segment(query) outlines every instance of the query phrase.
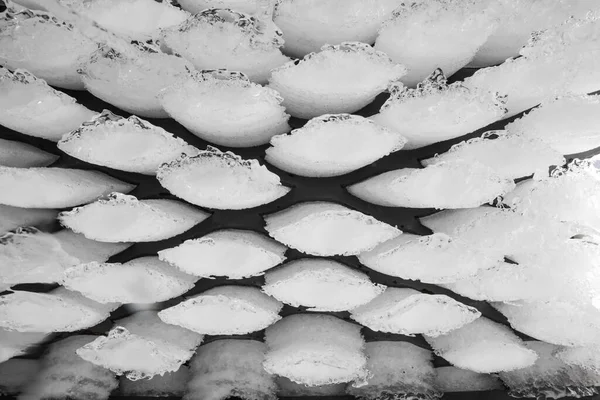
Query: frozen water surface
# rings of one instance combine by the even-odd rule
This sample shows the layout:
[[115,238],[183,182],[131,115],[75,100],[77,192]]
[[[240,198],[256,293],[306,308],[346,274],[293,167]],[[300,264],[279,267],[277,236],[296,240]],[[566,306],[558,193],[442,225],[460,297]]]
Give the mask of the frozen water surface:
[[271,237],[288,246],[299,250],[305,253],[322,256],[343,255],[355,255],[373,249],[377,244],[393,238],[401,234],[401,231],[372,217],[338,204],[326,202],[306,202],[298,204],[279,212],[265,216],[266,228]]
[[239,279],[263,274],[267,270],[283,262],[286,258],[284,254],[288,248],[267,237],[253,231],[227,229],[212,232],[200,238],[188,240],[176,247],[159,251],[159,258],[175,266],[184,272],[193,275],[206,278],[218,276],[224,276],[230,279]]
[[55,162],[59,157],[59,156],[49,153],[35,147],[22,142],[12,141],[0,139],[0,165],[10,167],[24,168],[35,167],[45,167]]
[[118,51],[106,45],[100,46],[80,68],[79,72],[86,89],[95,96],[123,110],[143,117],[156,118],[167,118],[168,114],[163,108],[158,98],[159,92],[164,89],[189,76],[194,67],[190,62],[177,56],[161,53],[157,47],[149,44],[137,44]]
[[55,223],[58,211],[50,209],[23,208],[0,205],[0,236],[7,232],[20,227],[35,227],[42,230],[49,228]]
[[365,353],[369,360],[367,366],[370,375],[367,380],[365,385],[358,387],[348,387],[348,393],[365,400],[392,399],[417,399],[428,400],[440,398],[442,394],[435,386],[435,371],[433,367],[431,351],[427,350],[406,342],[384,341],[368,342],[365,347]]
[[0,15],[0,65],[12,70],[24,68],[36,76],[45,80],[51,85],[67,89],[84,90],[83,84],[77,72],[78,65],[86,59],[96,48],[96,43],[84,35],[78,28],[47,13],[27,10],[17,12],[9,9]]
[[59,214],[59,219],[62,224],[76,232],[81,233],[90,239],[107,242],[150,242],[166,239],[184,232],[208,218],[209,214],[182,202],[167,199],[139,200],[133,196],[125,195],[118,193],[111,193],[108,197],[82,207],[78,207],[70,211]]
[[284,304],[261,292],[258,288],[247,286],[239,286],[229,285],[212,288],[177,305],[163,310],[159,314],[160,318],[167,323],[181,326],[199,333],[214,335],[232,335],[249,333],[261,330],[281,319],[278,314]]
[[276,381],[278,388],[277,396],[284,397],[301,397],[324,396],[336,397],[346,395],[346,384],[342,383],[316,386],[309,386],[296,383],[285,377],[277,376]]
[[429,1],[415,1],[403,3],[394,11],[392,17],[385,22],[379,32],[375,45],[375,49],[386,52],[395,62],[405,64],[409,73],[400,80],[412,88],[433,72],[436,68],[440,68],[449,76],[468,64],[496,27],[497,21],[487,1],[467,0],[431,0]]
[[594,346],[562,347],[551,354],[568,365],[577,366],[594,373],[600,372],[600,346],[596,345]]
[[324,259],[302,259],[292,261],[279,268],[266,273],[265,284],[262,289],[266,293],[287,304],[297,307],[309,307],[308,311],[344,311],[353,309],[372,300],[384,290],[383,286],[372,283],[367,275],[337,262]]
[[179,54],[193,63],[198,70],[218,69],[226,69],[234,71],[239,71],[247,75],[253,82],[266,83],[271,75],[270,70],[290,60],[282,54],[280,48],[283,44],[282,33],[271,21],[258,20],[254,17],[227,9],[219,9],[211,8],[194,15],[176,27],[163,30],[161,34],[161,43],[171,52]]
[[367,44],[358,42],[345,42],[339,45],[324,45],[320,52],[310,54],[298,61],[292,61],[272,71],[269,86],[279,92],[283,98],[283,104],[292,116],[308,119],[325,114],[344,113],[351,113],[359,110],[372,102],[377,95],[385,91],[390,83],[395,82],[406,73],[406,68],[398,64],[394,64],[386,54],[375,50]]
[[179,0],[177,1],[182,8],[190,13],[195,14],[211,8],[227,9],[231,9],[234,11],[251,15],[255,14],[260,11],[261,11],[263,0]]
[[182,397],[185,391],[185,387],[190,377],[190,369],[183,364],[176,372],[168,372],[163,375],[156,375],[149,379],[137,380],[133,381],[125,377],[121,377],[120,379],[118,392],[120,396],[131,397]]
[[353,195],[365,201],[382,206],[397,207],[450,209],[455,208],[467,208],[476,207],[482,204],[491,202],[500,196],[512,190],[515,186],[512,180],[500,177],[493,169],[480,163],[472,163],[461,160],[454,160],[431,165],[422,169],[408,168],[387,172],[348,187],[348,191]]
[[184,154],[191,156],[198,154],[199,150],[161,128],[135,116],[125,118],[118,116],[105,109],[101,114],[72,132],[64,136],[58,143],[58,148],[71,156],[93,164],[99,165],[121,170],[149,175],[155,175],[159,166]]
[[559,166],[564,164],[566,159],[560,154],[568,154],[558,152],[543,141],[532,135],[523,136],[519,135],[509,135],[504,131],[488,131],[482,137],[467,140],[451,147],[449,151],[421,161],[425,167],[445,162],[460,160],[473,163],[480,163],[493,169],[501,178],[510,179],[522,178],[537,172],[546,172],[549,167],[554,165]]
[[393,152],[401,150],[407,140],[396,132],[386,128],[379,126],[370,120],[359,116],[347,114],[327,114],[312,119],[301,128],[293,130],[290,135],[276,135],[271,140],[271,147],[266,150],[265,160],[278,168],[293,174],[310,177],[327,177],[343,175],[368,165]]
[[425,336],[426,341],[432,346],[436,354],[444,358],[456,367],[482,373],[493,373],[503,371],[509,371],[533,365],[538,355],[526,346],[508,327],[492,321],[484,317],[481,317],[472,322],[447,334],[436,337]]
[[506,112],[504,106],[506,99],[493,92],[482,89],[469,89],[459,82],[448,85],[443,70],[437,69],[414,89],[408,89],[401,85],[394,84],[390,88],[391,96],[382,107],[379,113],[370,118],[376,123],[397,132],[405,137],[408,141],[403,149],[407,150],[418,148],[442,141],[465,135],[490,124],[502,118]]
[[77,265],[66,270],[62,283],[66,288],[80,292],[85,296],[101,303],[115,302],[124,303],[152,303],[161,302],[180,295],[192,288],[197,278],[184,273],[153,256],[148,256],[135,259],[123,264],[115,263],[99,263],[95,262]]
[[263,366],[268,373],[285,377],[296,383],[312,386],[317,386],[355,381],[363,383],[367,375],[367,358],[364,353],[364,340],[360,332],[360,325],[347,322],[330,315],[314,314],[298,314],[288,316],[267,329],[265,333],[265,342],[268,348]]
[[436,376],[435,379],[435,385],[437,389],[445,393],[460,392],[476,392],[481,391],[504,390],[504,387],[499,379],[495,375],[479,373],[451,366],[439,367],[435,369]]
[[387,287],[385,291],[370,302],[351,311],[351,318],[375,331],[387,332],[412,336],[416,334],[422,334],[434,337],[447,333],[468,324],[482,315],[477,309],[465,305],[445,295],[432,295],[421,293],[412,289]]
[[29,381],[32,381],[39,372],[40,368],[40,364],[39,360],[29,359],[14,359],[0,363],[0,395],[16,395],[20,393]]
[[116,191],[125,193],[131,191],[135,186],[116,179],[97,171],[60,168],[13,168],[0,166],[0,187],[10,187],[11,191],[4,191],[0,193],[0,204],[25,208],[62,208],[71,207],[90,202],[100,197]]
[[253,340],[245,340],[225,339],[211,342],[200,347],[194,357],[190,362],[191,368],[191,378],[188,382],[185,396],[185,400],[224,400],[233,396],[244,399],[253,400],[277,400],[276,394],[277,387],[273,376],[264,371],[262,364],[265,358],[266,344]]
[[8,128],[27,135],[44,138],[56,142],[65,134],[75,129],[82,123],[92,118],[96,113],[77,103],[75,99],[50,87],[44,80],[37,78],[25,70],[18,69],[12,73],[0,66],[0,124]]
[[170,163],[162,165],[158,171],[157,177],[161,185],[178,197],[199,206],[214,209],[233,209],[237,210],[255,207],[272,202],[288,193],[291,189],[280,184],[280,178],[263,166],[256,160],[245,160],[231,152],[222,152],[215,148],[208,146],[206,150],[193,157],[184,156]]
[[[23,332],[13,331],[2,328],[0,328],[0,364],[12,358],[25,354],[28,348],[41,342],[45,339],[47,335],[46,333],[29,332]],[[0,393],[3,391],[0,387]]]
[[183,125],[194,134],[203,139],[216,144],[231,147],[252,147],[267,143],[272,136],[287,132],[291,129],[287,123],[289,118],[281,104],[283,100],[276,91],[251,82],[243,73],[219,70],[217,71],[205,71],[194,74],[163,90],[159,96],[161,104],[169,115]]

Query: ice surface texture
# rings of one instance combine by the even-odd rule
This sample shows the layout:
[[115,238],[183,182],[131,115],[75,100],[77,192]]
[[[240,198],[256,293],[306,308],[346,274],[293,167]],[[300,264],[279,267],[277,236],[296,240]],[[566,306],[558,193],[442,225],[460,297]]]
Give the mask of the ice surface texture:
[[188,240],[176,247],[159,251],[159,258],[175,266],[188,274],[206,278],[224,276],[230,279],[239,279],[263,274],[267,270],[279,264],[285,260],[284,254],[287,248],[274,240],[250,230],[238,230],[228,229],[212,232],[200,238]]
[[44,80],[37,78],[27,71],[18,69],[12,73],[0,66],[0,124],[8,128],[27,135],[44,138],[56,142],[65,134],[75,129],[82,123],[92,118],[96,113],[77,103],[75,99],[50,87]]
[[161,42],[169,50],[182,56],[192,62],[198,70],[219,69],[227,69],[233,71],[239,71],[247,75],[253,82],[266,83],[271,75],[270,70],[290,60],[280,52],[280,48],[283,44],[282,33],[271,21],[258,20],[254,17],[227,9],[219,9],[211,8],[194,15],[176,27],[163,30],[161,34]]
[[338,204],[326,202],[307,202],[297,204],[285,210],[265,216],[266,229],[272,237],[280,242],[305,253],[322,256],[345,255],[355,255],[373,249],[377,244],[393,238],[401,234],[401,231],[372,217]]
[[467,134],[492,123],[502,118],[506,111],[504,107],[506,99],[493,92],[483,89],[467,88],[459,81],[448,86],[444,72],[438,68],[414,89],[409,89],[397,84],[390,87],[391,96],[382,107],[378,114],[370,118],[377,123],[399,133],[407,139],[405,150],[414,149]]
[[209,214],[184,203],[170,199],[139,200],[133,196],[125,195],[118,193],[111,193],[108,197],[82,207],[78,207],[70,211],[59,214],[60,223],[76,232],[81,233],[90,239],[106,242],[150,242],[166,239],[184,232],[209,217]]
[[212,288],[177,305],[163,310],[159,313],[159,317],[168,324],[178,325],[199,333],[214,335],[232,335],[249,333],[261,330],[281,319],[278,314],[284,304],[261,292],[258,288],[247,286],[239,286],[229,285]]
[[283,104],[292,116],[308,119],[325,114],[350,113],[357,111],[372,102],[376,96],[386,90],[389,84],[396,81],[406,73],[406,67],[393,63],[385,53],[375,50],[367,44],[358,42],[345,42],[339,45],[326,45],[317,53],[311,53],[299,61],[292,61],[272,71],[268,86],[279,92],[283,98]]
[[185,387],[190,377],[190,369],[183,364],[176,372],[168,372],[163,375],[156,375],[149,379],[139,380],[132,381],[124,376],[120,378],[118,393],[120,396],[131,397],[170,397],[168,396],[182,397],[185,391]]
[[416,334],[422,334],[435,337],[457,329],[479,318],[481,314],[477,309],[465,305],[445,295],[432,295],[421,293],[412,289],[387,287],[384,292],[368,303],[351,311],[351,318],[372,330],[412,336]]
[[58,143],[58,148],[68,154],[74,157],[90,163],[130,172],[152,175],[156,174],[159,166],[184,154],[191,156],[198,154],[199,150],[161,128],[135,116],[127,118],[120,117],[105,109],[101,114],[72,132],[64,136]]
[[265,284],[262,289],[266,293],[287,304],[297,307],[309,307],[308,311],[348,311],[368,302],[384,291],[383,286],[372,283],[367,275],[334,261],[323,259],[310,259],[295,260],[285,264],[280,268],[267,272],[265,279]]
[[54,224],[58,213],[56,210],[48,209],[23,208],[0,205],[0,235],[20,227],[35,227],[44,230]]
[[[0,327],[0,363],[3,363],[8,360],[26,353],[29,348],[41,342],[46,338],[47,334],[42,332],[23,332],[8,330]],[[0,388],[0,393],[3,391]]]
[[435,385],[437,389],[445,393],[460,392],[503,390],[504,386],[496,376],[489,374],[477,373],[472,371],[466,370],[451,366],[441,367],[435,369],[436,376],[435,379]]
[[0,139],[0,166],[23,168],[36,167],[45,167],[55,162],[59,157],[59,156],[49,153],[25,143]]
[[278,176],[271,172],[256,160],[245,160],[230,152],[222,152],[215,148],[208,146],[206,150],[193,157],[183,156],[172,162],[161,166],[158,171],[157,177],[161,185],[177,196],[191,203],[204,207],[214,209],[232,209],[236,210],[251,208],[272,202],[288,193],[290,188],[282,185]]
[[359,116],[347,114],[326,114],[312,119],[301,128],[293,130],[290,135],[278,135],[271,138],[271,147],[266,150],[266,161],[280,169],[293,174],[309,177],[331,177],[345,174],[368,165],[389,154],[401,149],[407,141],[401,135],[389,129],[379,126],[370,120]]
[[216,144],[231,147],[252,147],[267,143],[272,136],[287,132],[291,129],[287,122],[289,118],[281,104],[283,100],[276,91],[249,81],[243,73],[219,70],[217,71],[204,71],[194,74],[163,90],[159,96],[160,104],[168,114],[200,138]]
[[287,378],[279,376],[276,376],[276,382],[278,386],[278,396],[283,397],[301,397],[324,396],[342,396],[346,395],[346,384],[344,383],[320,385],[318,386],[309,386],[302,384],[296,383]]
[[8,10],[0,15],[0,65],[12,70],[21,69],[26,69],[36,76],[45,80],[51,85],[67,89],[84,90],[83,84],[77,72],[78,65],[86,59],[96,48],[96,43],[85,36],[78,28],[47,13],[29,10],[18,12]]
[[0,196],[0,204],[17,207],[28,208],[62,208],[71,207],[90,202],[100,197],[116,191],[126,193],[132,190],[135,186],[121,181],[99,172],[86,170],[59,168],[13,168],[0,166],[0,187],[11,188],[11,191],[1,191]]
[[440,68],[449,76],[468,64],[496,27],[497,22],[489,7],[489,2],[473,0],[432,0],[403,3],[394,11],[392,17],[383,24],[375,44],[375,49],[385,52],[396,62],[407,66],[409,73],[400,80],[412,88],[433,72],[436,68]]
[[211,342],[200,347],[190,362],[191,368],[191,378],[187,385],[185,400],[224,400],[233,396],[247,400],[277,400],[275,394],[277,387],[274,381],[274,377],[265,372],[262,365],[265,357],[266,345],[262,342],[251,340],[224,339]]
[[297,314],[288,316],[266,330],[265,335],[265,341],[268,347],[264,367],[267,372],[288,378],[294,382],[310,386],[314,386],[355,381],[363,383],[367,375],[366,367],[367,359],[364,353],[364,341],[360,332],[360,326],[342,320],[330,315],[314,314]]
[[40,369],[40,363],[38,360],[30,359],[14,359],[0,363],[0,396],[11,395],[17,395],[22,391],[25,385],[37,375]]
[[227,8],[242,13],[252,15],[261,10],[261,6],[262,0],[177,0],[181,8],[193,14],[195,14],[210,8],[216,8],[223,9]]

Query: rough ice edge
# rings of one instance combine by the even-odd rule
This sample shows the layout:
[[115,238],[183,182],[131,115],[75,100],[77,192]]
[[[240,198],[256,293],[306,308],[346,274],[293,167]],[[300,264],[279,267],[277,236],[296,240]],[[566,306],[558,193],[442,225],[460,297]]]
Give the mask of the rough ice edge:
[[[61,91],[59,91],[51,87],[45,80],[36,77],[31,73],[25,69],[17,69],[12,72],[4,67],[0,66],[0,84],[4,80],[8,80],[23,85],[28,85],[37,86],[40,90],[48,93],[57,98],[59,98],[63,105],[78,104],[76,99]],[[27,106],[22,106],[23,111],[27,111]],[[6,110],[9,112],[13,112],[14,108]]]

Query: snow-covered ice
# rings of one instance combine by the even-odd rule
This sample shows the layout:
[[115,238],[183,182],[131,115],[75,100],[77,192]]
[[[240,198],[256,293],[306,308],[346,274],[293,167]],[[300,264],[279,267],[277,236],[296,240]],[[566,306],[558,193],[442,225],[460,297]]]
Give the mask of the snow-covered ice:
[[62,224],[76,232],[81,233],[90,239],[106,242],[151,242],[169,238],[184,232],[208,218],[210,214],[182,202],[168,199],[161,199],[139,200],[135,197],[118,193],[111,193],[108,197],[87,205],[59,214],[59,219]]
[[390,87],[391,96],[381,108],[378,114],[371,117],[374,122],[399,133],[407,139],[404,149],[409,150],[465,135],[490,124],[502,118],[506,111],[504,107],[506,99],[491,91],[485,89],[469,88],[458,82],[448,85],[443,70],[437,69],[414,89],[409,89],[401,85],[395,84]]
[[150,123],[136,116],[125,118],[118,116],[107,110],[103,112],[77,129],[66,135],[57,143],[59,149],[74,157],[90,163],[130,172],[152,175],[156,174],[159,166],[184,154],[191,156],[198,155],[199,150],[161,128]]
[[504,387],[499,379],[495,375],[489,374],[479,373],[451,366],[435,368],[435,387],[442,392],[448,393],[457,392],[474,392],[498,390],[503,390]]
[[282,318],[278,314],[283,306],[281,302],[261,292],[257,287],[228,285],[215,287],[160,312],[159,317],[166,323],[180,326],[202,334],[217,335],[229,335],[246,334],[264,329]]
[[40,370],[41,366],[39,360],[33,359],[13,359],[0,363],[0,395],[3,396],[18,395],[23,389],[29,381],[33,380]]
[[225,229],[212,232],[199,238],[188,240],[176,247],[159,251],[158,255],[160,259],[169,263],[189,274],[205,278],[224,276],[230,279],[240,279],[252,276],[262,275],[267,270],[283,262],[286,258],[284,254],[287,248],[281,244],[261,234],[248,230]]
[[306,258],[292,261],[272,271],[267,272],[265,279],[265,284],[262,289],[267,294],[287,304],[297,307],[308,307],[308,311],[347,311],[367,303],[383,292],[384,288],[382,285],[374,284],[365,273],[353,269],[335,261],[324,259]]
[[50,209],[46,209],[24,208],[0,205],[0,235],[20,227],[34,227],[43,230],[52,226],[57,218],[58,211]]
[[405,138],[395,131],[379,126],[372,121],[357,115],[343,114],[326,114],[312,119],[301,128],[293,130],[290,135],[277,135],[270,139],[271,146],[266,151],[266,161],[280,169],[293,174],[310,177],[329,177],[342,175],[366,166],[389,154],[400,150],[406,142]]
[[166,113],[197,136],[214,144],[232,147],[251,147],[266,144],[272,136],[287,132],[291,129],[288,124],[289,115],[281,104],[283,100],[277,92],[271,89],[249,81],[247,76],[238,72],[218,70],[195,73],[164,89],[159,95],[159,100]]
[[321,256],[346,255],[355,255],[372,249],[378,244],[396,237],[402,233],[399,229],[379,221],[372,217],[338,204],[327,202],[304,202],[273,214],[266,215],[264,218],[266,222],[266,229],[273,238],[282,243],[305,253]]
[[0,327],[0,364],[12,358],[25,354],[29,348],[43,341],[47,337],[47,333],[31,332],[23,332],[8,330]]
[[35,147],[22,142],[12,141],[0,139],[0,165],[10,167],[24,168],[35,167],[45,167],[55,162],[60,157],[58,156],[44,151]]
[[57,142],[65,134],[75,129],[82,123],[92,118],[96,113],[77,103],[75,99],[50,87],[44,80],[37,78],[26,70],[18,69],[12,73],[0,66],[0,124],[8,128],[27,135],[42,138]]
[[123,376],[120,378],[118,394],[125,397],[183,397],[186,385],[190,377],[190,369],[183,364],[176,372],[168,372],[163,375],[156,375],[149,379],[137,380],[133,381]]
[[331,315],[317,314],[294,314],[286,317],[266,330],[265,335],[265,342],[268,348],[263,366],[268,373],[286,377],[296,383],[314,386],[355,381],[359,384],[364,382],[367,375],[367,358],[364,352],[365,343],[360,331],[360,325],[347,322]]
[[256,160],[245,160],[231,152],[222,152],[215,148],[208,146],[205,151],[201,151],[199,155],[192,157],[183,156],[178,159],[160,167],[157,176],[160,184],[176,196],[196,205],[212,209],[233,209],[237,210],[255,207],[272,202],[288,193],[291,189],[282,185],[278,176],[270,171]]
[[420,334],[436,337],[452,331],[472,322],[481,316],[480,312],[476,309],[459,302],[445,295],[431,295],[419,292],[414,289],[387,287],[384,292],[368,303],[352,310],[351,318],[374,331],[378,331],[412,336]]
[[280,48],[283,44],[282,33],[272,21],[258,20],[250,15],[244,14],[228,9],[219,9],[211,8],[200,12],[190,17],[178,26],[166,29],[161,32],[161,44],[171,52],[179,54],[193,63],[198,70],[221,69],[227,69],[233,71],[239,71],[247,75],[253,82],[264,83],[268,81],[272,69],[286,63],[290,59],[282,54]]

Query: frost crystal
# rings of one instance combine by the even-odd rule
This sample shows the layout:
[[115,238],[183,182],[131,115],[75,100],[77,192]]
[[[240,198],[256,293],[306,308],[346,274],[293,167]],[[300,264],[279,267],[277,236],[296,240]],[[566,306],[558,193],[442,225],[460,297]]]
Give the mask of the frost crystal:
[[401,149],[407,141],[400,134],[386,128],[378,126],[372,121],[359,116],[347,114],[326,114],[312,119],[300,129],[296,129],[289,135],[276,135],[271,140],[271,147],[266,150],[265,160],[278,168],[293,174],[310,177],[327,177],[343,175],[368,165],[391,153]]
[[289,131],[288,121],[289,117],[285,112],[285,108],[280,104],[283,100],[276,91],[251,82],[243,73],[218,70],[197,73],[167,88],[160,93],[159,98],[161,105],[170,116],[178,121],[194,134],[203,139],[216,144],[231,147],[251,147],[267,143],[271,137]]
[[309,254],[322,256],[343,255],[355,255],[373,249],[377,244],[393,238],[401,234],[401,231],[372,217],[338,204],[325,202],[305,202],[293,206],[285,210],[265,216],[266,228],[271,237],[288,246]]
[[451,366],[441,367],[435,369],[436,376],[435,383],[436,388],[444,393],[461,392],[473,392],[499,390],[503,390],[504,386],[496,376],[489,374],[484,374],[458,368]]
[[159,313],[159,317],[166,323],[180,326],[202,334],[219,335],[227,335],[244,334],[261,330],[281,319],[278,314],[283,304],[261,292],[258,288],[253,287],[229,285],[212,288],[177,305],[166,309]]
[[90,163],[130,172],[135,172],[150,175],[155,175],[159,166],[176,158],[183,154],[191,156],[198,154],[199,150],[161,128],[153,125],[146,121],[134,116],[127,118],[120,117],[105,109],[102,113],[76,130],[64,136],[58,144],[59,149],[74,157]]
[[[25,354],[29,347],[41,342],[47,337],[47,333],[25,332],[12,331],[6,329],[0,328],[0,363],[3,363],[12,358]],[[0,395],[2,392],[2,383],[0,383]],[[4,364],[0,364],[1,367]]]
[[0,235],[20,227],[34,227],[43,230],[52,226],[55,222],[58,212],[59,211],[49,209],[22,208],[0,205]]
[[168,372],[163,375],[156,375],[149,379],[139,380],[133,381],[125,377],[121,377],[119,385],[118,394],[125,397],[182,397],[185,391],[185,387],[190,378],[190,369],[183,364],[176,372]]
[[145,200],[139,200],[133,196],[124,195],[119,193],[111,193],[107,199],[101,199],[93,203],[59,214],[59,219],[62,224],[76,232],[84,234],[87,238],[107,242],[150,242],[166,239],[184,232],[208,218],[209,214],[181,202],[167,199]]
[[193,275],[206,278],[217,276],[224,276],[230,279],[239,279],[263,274],[267,270],[285,261],[284,253],[288,248],[271,239],[253,231],[237,230],[220,230],[208,234],[200,238],[188,240],[176,247],[159,251],[159,258],[175,266],[184,272]]
[[184,156],[168,164],[164,164],[159,168],[157,177],[161,185],[177,196],[189,202],[203,207],[215,209],[243,209],[255,207],[272,202],[288,193],[290,188],[282,185],[278,176],[271,172],[256,160],[245,160],[230,152],[224,153],[215,148],[209,146],[197,156],[191,157]]
[[45,167],[55,162],[59,157],[59,156],[49,153],[25,143],[0,139],[0,165],[10,167],[22,168],[39,167]]

